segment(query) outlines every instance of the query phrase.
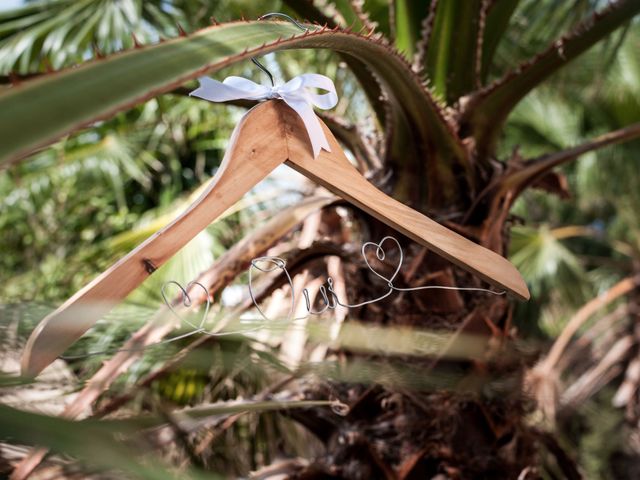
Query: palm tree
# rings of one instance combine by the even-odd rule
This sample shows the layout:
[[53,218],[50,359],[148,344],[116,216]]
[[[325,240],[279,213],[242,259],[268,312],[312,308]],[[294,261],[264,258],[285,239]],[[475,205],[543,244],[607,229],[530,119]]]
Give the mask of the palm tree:
[[[364,173],[398,199],[481,244],[505,255],[509,244],[513,205],[529,187],[558,192],[563,182],[553,169],[596,149],[640,136],[640,123],[627,124],[577,145],[559,143],[529,159],[505,149],[501,140],[508,117],[535,90],[585,52],[601,48],[607,38],[636,27],[631,20],[640,10],[639,2],[623,0],[603,6],[598,1],[548,2],[497,0],[448,1],[342,2],[285,1],[289,10],[310,21],[306,33],[285,22],[243,21],[220,23],[187,34],[183,30],[209,13],[207,2],[74,2],[59,0],[50,4],[36,2],[4,17],[3,39],[5,83],[17,83],[0,92],[0,121],[7,139],[0,147],[4,165],[14,168],[52,141],[159,96],[181,94],[183,85],[205,72],[213,72],[256,55],[292,49],[332,50],[355,78],[374,115],[374,133],[362,134],[363,129],[338,116],[325,118]],[[341,360],[320,373],[333,376],[332,382],[299,382],[295,388],[308,399],[337,398],[349,408],[340,415],[322,408],[292,409],[287,414],[319,439],[323,447],[312,461],[287,461],[278,470],[302,478],[535,478],[544,468],[549,476],[579,477],[579,472],[554,437],[525,421],[532,404],[521,393],[525,365],[532,360],[514,345],[513,306],[506,298],[467,292],[436,291],[428,296],[410,296],[350,312],[330,349],[314,349],[315,358]],[[364,265],[353,254],[352,244],[387,234],[386,228],[360,211],[337,209],[334,202],[307,201],[307,209],[319,209],[293,237],[288,231],[302,218],[295,207],[280,213],[267,226],[223,255],[200,277],[215,294],[243,272],[248,260],[282,241],[293,247],[288,259],[310,283],[322,276],[318,266],[326,265],[354,303],[370,298],[375,288]],[[403,280],[408,287],[435,283],[456,286],[480,286],[479,281],[403,239],[410,273]],[[426,356],[411,355],[392,341],[398,329],[409,329],[416,338],[428,332],[448,332],[446,348]],[[89,405],[126,370],[137,354],[115,354],[92,378],[101,388],[84,390],[79,403]],[[287,332],[280,348],[298,376],[307,372],[300,345],[311,349],[313,336],[295,337],[299,347],[290,348],[294,332]],[[461,355],[460,342],[471,335],[482,339],[483,355]],[[94,43],[96,58],[57,74],[46,70],[86,60]],[[155,324],[143,328],[139,335],[167,335],[170,329]],[[168,372],[162,364],[140,381],[148,384]],[[375,348],[365,348],[354,340],[358,333],[370,336]],[[69,37],[68,48],[58,48],[55,40]],[[173,29],[176,39],[156,41]],[[107,41],[103,32],[111,30],[119,33]],[[198,339],[186,349],[205,348]],[[129,50],[110,55],[115,45]],[[636,287],[635,277],[623,294]],[[265,293],[281,285],[264,286]],[[381,375],[365,375],[373,368]]]

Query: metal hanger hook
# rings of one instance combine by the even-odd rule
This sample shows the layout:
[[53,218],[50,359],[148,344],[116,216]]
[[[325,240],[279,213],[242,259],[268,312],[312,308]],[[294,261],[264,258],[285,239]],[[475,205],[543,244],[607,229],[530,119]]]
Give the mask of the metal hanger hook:
[[285,19],[296,26],[302,31],[306,31],[309,30],[296,20],[290,16],[286,14],[279,12],[271,12],[258,17],[258,21],[274,17],[284,18]]
[[[257,21],[263,20],[274,17],[284,18],[285,19],[303,31],[308,31],[308,29],[301,24],[296,20],[290,16],[286,14],[278,12],[270,12],[259,17]],[[269,79],[272,86],[275,86],[274,78],[270,71],[254,57],[252,57],[251,60],[257,67],[267,75]]]

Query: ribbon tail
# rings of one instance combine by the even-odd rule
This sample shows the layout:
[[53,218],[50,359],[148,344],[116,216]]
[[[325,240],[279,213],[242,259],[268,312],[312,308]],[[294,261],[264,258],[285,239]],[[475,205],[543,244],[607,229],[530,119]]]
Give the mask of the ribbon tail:
[[228,77],[223,83],[205,76],[198,78],[200,85],[197,89],[188,94],[193,96],[214,102],[222,102],[240,99],[247,99],[256,100],[266,98],[269,92],[269,89],[242,77]]
[[221,98],[220,91],[226,89],[223,83],[208,77],[200,77],[198,80],[200,85],[197,89],[189,93],[189,96],[193,96],[207,100],[212,101],[223,101],[218,99]]
[[305,126],[311,142],[314,158],[317,158],[321,149],[331,152],[328,140],[323,130],[322,126],[311,105],[304,100],[300,99],[294,99],[283,96],[282,100],[295,111],[301,118]]

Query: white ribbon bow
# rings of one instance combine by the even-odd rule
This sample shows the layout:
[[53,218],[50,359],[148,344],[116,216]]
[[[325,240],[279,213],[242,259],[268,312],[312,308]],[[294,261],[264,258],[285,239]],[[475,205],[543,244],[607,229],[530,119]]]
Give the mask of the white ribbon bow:
[[[303,121],[310,138],[313,150],[314,158],[316,158],[322,148],[330,152],[330,147],[319,120],[313,110],[313,106],[326,110],[334,107],[337,103],[338,97],[332,80],[321,74],[302,74],[281,85],[270,87],[258,84],[248,79],[235,76],[227,77],[222,83],[207,77],[199,77],[200,87],[189,94],[213,102],[222,102],[240,99],[256,100],[271,99],[281,99],[299,115]],[[322,95],[314,93],[310,90],[315,88],[328,91]]]

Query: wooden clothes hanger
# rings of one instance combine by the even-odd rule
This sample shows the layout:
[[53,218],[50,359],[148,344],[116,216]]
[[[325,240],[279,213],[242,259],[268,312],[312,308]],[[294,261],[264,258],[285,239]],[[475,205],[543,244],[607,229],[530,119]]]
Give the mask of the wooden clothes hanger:
[[254,107],[245,115],[235,129],[221,166],[204,193],[182,214],[167,226],[157,232],[75,294],[56,310],[43,319],[30,336],[22,356],[22,371],[24,375],[35,376],[60,355],[98,320],[137,287],[152,273],[279,165],[284,163],[422,245],[495,286],[504,289],[519,299],[529,300],[529,291],[517,269],[503,257],[463,237],[381,192],[364,178],[348,160],[337,141],[326,125],[322,124],[332,152],[322,150],[316,159],[313,155],[308,134],[300,117],[281,100],[269,100]]

